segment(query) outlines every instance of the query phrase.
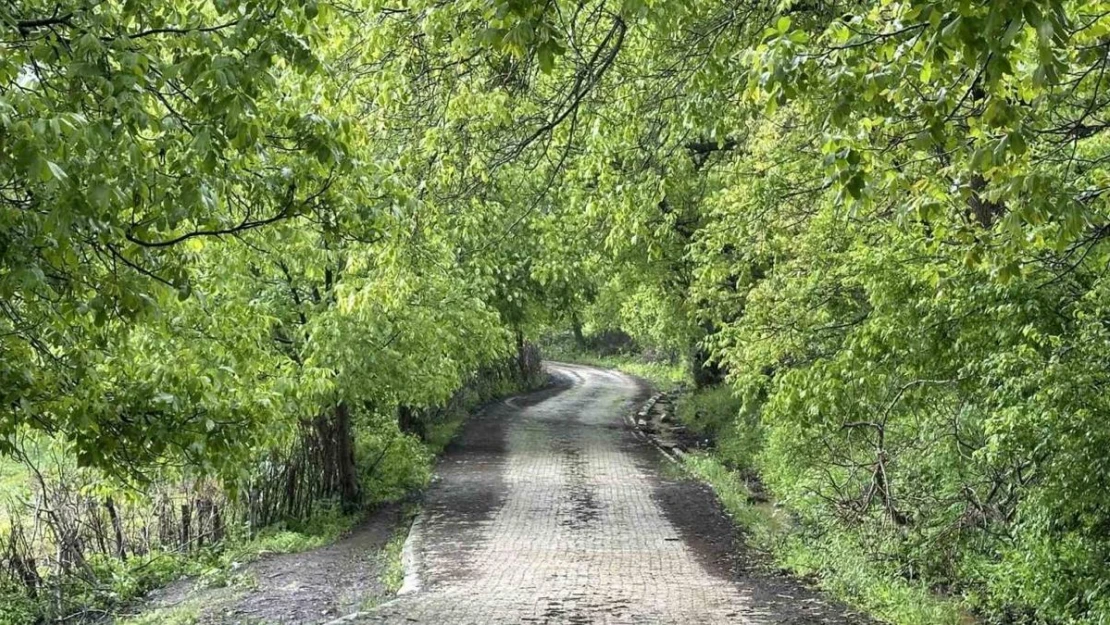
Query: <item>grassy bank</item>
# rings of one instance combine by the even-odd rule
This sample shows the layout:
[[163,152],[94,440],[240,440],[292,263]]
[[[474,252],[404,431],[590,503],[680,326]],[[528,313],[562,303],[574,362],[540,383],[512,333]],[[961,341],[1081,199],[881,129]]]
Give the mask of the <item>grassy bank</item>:
[[[252,582],[237,573],[244,564],[267,555],[296,553],[318,548],[333,542],[349,531],[364,518],[366,514],[344,514],[334,507],[322,509],[311,518],[293,526],[280,525],[268,528],[253,539],[234,541],[203,554],[163,561],[159,575],[148,577],[133,573],[121,575],[119,579],[131,579],[136,591],[128,599],[134,599],[147,591],[183,577],[194,578],[196,588],[218,588],[248,584]],[[196,601],[186,600],[179,605],[147,611],[135,616],[124,617],[114,620],[119,625],[191,625],[198,621],[202,606]],[[150,561],[137,563],[139,570],[151,570]],[[129,597],[119,596],[121,601]]]
[[775,565],[798,575],[818,580],[821,587],[840,599],[884,621],[897,625],[956,625],[967,622],[966,613],[958,600],[940,597],[926,585],[906,579],[903,572],[880,555],[885,551],[881,536],[846,531],[832,522],[824,522],[813,510],[807,515],[787,501],[774,501],[774,494],[766,492],[762,479],[765,464],[774,460],[765,444],[766,436],[758,414],[746,410],[727,387],[713,387],[683,393],[676,403],[676,416],[686,427],[715,442],[713,449],[688,455],[683,463],[691,474],[710,485],[729,514],[743,529],[750,544],[768,554]]
[[940,597],[925,586],[899,579],[897,573],[860,547],[856,537],[826,531],[823,536],[799,526],[786,507],[769,502],[760,502],[739,470],[731,468],[714,452],[688,454],[683,464],[690,474],[711,486],[728,514],[743,530],[748,543],[770,555],[773,564],[797,575],[817,580],[820,587],[836,597],[883,621],[896,625],[959,625],[972,622],[959,601]]
[[381,581],[386,590],[392,595],[396,594],[403,586],[405,573],[403,563],[403,557],[404,545],[408,537],[413,521],[420,509],[418,505],[413,504],[406,507],[402,516],[401,522],[396,528],[379,556],[383,562]]

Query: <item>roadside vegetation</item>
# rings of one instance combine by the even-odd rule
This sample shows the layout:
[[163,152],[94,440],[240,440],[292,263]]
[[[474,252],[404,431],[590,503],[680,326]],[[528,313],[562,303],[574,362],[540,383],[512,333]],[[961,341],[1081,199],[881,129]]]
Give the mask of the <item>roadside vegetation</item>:
[[[7,556],[12,563],[46,561],[33,585],[20,585],[16,579],[0,592],[1,622],[26,623],[52,619],[95,620],[120,611],[129,612],[144,593],[181,577],[189,577],[197,587],[218,587],[250,583],[238,577],[241,567],[260,556],[306,551],[329,544],[345,534],[380,505],[408,498],[427,485],[435,459],[467,417],[483,401],[535,387],[544,380],[533,358],[529,377],[519,376],[515,357],[503,366],[484,370],[459,390],[445,406],[416,415],[422,434],[404,432],[381,423],[355,421],[353,460],[358,476],[359,500],[346,503],[326,491],[317,493],[303,510],[297,510],[289,499],[279,499],[277,514],[261,518],[258,490],[241,499],[213,481],[200,484],[179,478],[151,480],[146,494],[126,485],[103,483],[111,477],[94,469],[77,469],[51,444],[41,444],[36,455],[5,462],[7,478],[3,493],[9,503],[3,520],[11,533]],[[50,552],[61,523],[73,525],[84,566],[76,571],[51,574]],[[166,619],[192,622],[199,610],[187,602],[183,606],[144,612],[123,622],[162,622]],[[387,547],[389,591],[400,572],[400,547],[407,524]],[[258,481],[279,480],[279,498],[292,491],[288,476],[263,476]],[[36,535],[27,530],[34,525],[43,526]],[[32,506],[50,506],[48,512]]]
[[934,618],[931,596],[998,625],[1103,625],[1110,620],[1110,272],[1110,53],[1110,3],[1104,0],[878,0],[851,2],[415,0],[13,0],[0,5],[0,612],[15,623],[92,618],[233,544],[312,544],[321,514],[331,523],[421,486],[461,407],[535,378],[538,337],[561,332],[580,350],[596,338],[623,335],[643,354],[640,371],[669,385],[689,375],[688,423],[717,444],[706,475],[738,474],[788,510],[803,556],[783,556],[895,619],[902,608]]
[[671,393],[675,400],[675,420],[696,439],[698,447],[683,454],[682,465],[688,474],[711,486],[724,509],[742,531],[748,545],[767,554],[769,563],[815,583],[840,599],[885,622],[895,625],[965,625],[976,620],[971,611],[974,607],[963,598],[946,595],[924,584],[908,580],[897,567],[874,557],[876,553],[856,536],[839,528],[806,526],[798,512],[766,490],[762,476],[765,431],[757,415],[746,413],[731,387],[724,385],[692,389],[690,373],[681,363],[663,363],[647,361],[633,350],[607,355],[576,349],[564,337],[547,340],[564,361],[618,369],[649,381],[655,389]]
[[404,545],[408,536],[413,519],[420,512],[415,504],[409,504],[402,516],[402,522],[396,529],[383,549],[380,555],[383,561],[382,582],[386,591],[391,594],[396,594],[403,586],[405,573],[403,559]]

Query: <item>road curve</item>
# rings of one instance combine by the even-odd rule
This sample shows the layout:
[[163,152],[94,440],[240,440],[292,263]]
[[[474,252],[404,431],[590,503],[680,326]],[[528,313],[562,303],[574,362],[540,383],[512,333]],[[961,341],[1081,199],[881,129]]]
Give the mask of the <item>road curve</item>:
[[[437,478],[427,493],[424,511],[414,526],[409,542],[405,595],[357,618],[364,623],[423,623],[439,625],[549,624],[711,624],[859,622],[842,620],[846,614],[813,597],[791,601],[787,608],[760,599],[769,592],[763,586],[746,584],[719,564],[703,533],[731,533],[724,525],[711,532],[690,530],[706,515],[721,515],[705,492],[695,492],[693,499],[675,498],[675,479],[664,477],[660,455],[629,432],[623,417],[648,393],[643,384],[621,372],[550,362],[546,366],[558,382],[553,388],[499,403],[472,419],[437,467]],[[698,487],[685,483],[676,486],[686,493]],[[770,594],[796,598],[775,589]]]

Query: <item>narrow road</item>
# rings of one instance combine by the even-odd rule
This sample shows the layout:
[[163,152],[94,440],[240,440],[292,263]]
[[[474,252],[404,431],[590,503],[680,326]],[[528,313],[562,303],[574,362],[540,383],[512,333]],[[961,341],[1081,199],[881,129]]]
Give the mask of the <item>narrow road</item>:
[[648,395],[645,386],[622,373],[583,366],[548,363],[548,369],[559,382],[554,388],[499,403],[472,420],[440,463],[423,512],[409,537],[406,594],[357,619],[366,623],[425,623],[430,625],[575,624],[861,623],[866,622],[789,579],[748,571],[734,560],[743,551],[711,495],[703,488],[666,470],[662,455],[630,433],[623,416]]

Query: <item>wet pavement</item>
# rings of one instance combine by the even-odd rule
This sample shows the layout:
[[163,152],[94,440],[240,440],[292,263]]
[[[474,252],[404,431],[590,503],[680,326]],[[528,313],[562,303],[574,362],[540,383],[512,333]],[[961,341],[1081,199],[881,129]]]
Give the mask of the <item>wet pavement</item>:
[[735,534],[707,489],[663,471],[664,457],[630,432],[624,417],[646,398],[648,390],[641,382],[617,372],[575,365],[548,363],[548,369],[559,382],[554,388],[501,402],[473,418],[443,458],[407,545],[406,594],[354,619],[361,623],[423,623],[440,625],[545,624],[633,624],[862,623],[854,614],[825,601],[793,580],[764,579],[737,565]]

